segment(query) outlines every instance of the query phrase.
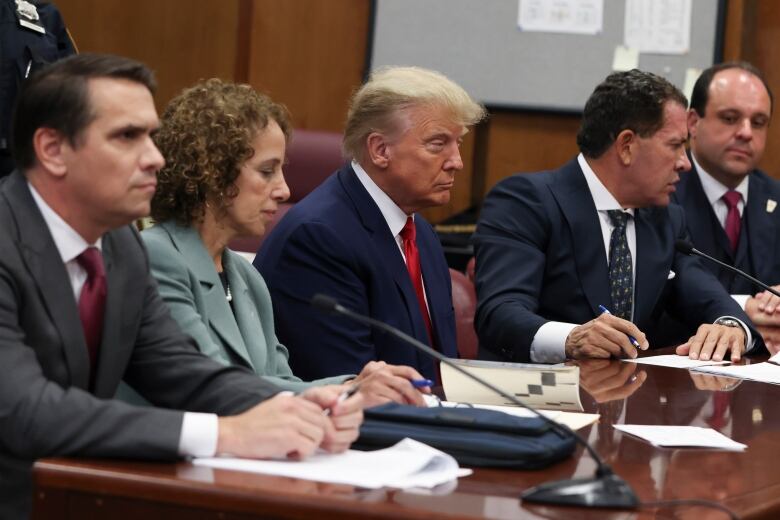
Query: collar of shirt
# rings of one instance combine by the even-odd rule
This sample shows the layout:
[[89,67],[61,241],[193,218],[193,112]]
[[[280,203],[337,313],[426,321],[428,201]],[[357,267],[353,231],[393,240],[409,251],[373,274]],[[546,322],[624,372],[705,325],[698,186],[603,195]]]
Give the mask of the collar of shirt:
[[577,158],[579,164],[583,172],[596,208],[600,212],[604,212],[617,209],[625,211],[633,216],[635,212],[633,208],[626,209],[622,208],[620,204],[604,185],[600,180],[587,162],[583,154],[579,154]]
[[399,235],[406,223],[408,217],[405,213],[370,177],[367,173],[356,161],[352,161],[351,165],[358,178],[380,210],[390,230],[391,234],[395,237],[397,242],[400,242]]
[[[699,175],[703,190],[710,204],[713,205],[720,201],[724,203],[721,199],[729,189],[713,177],[705,170],[701,166],[696,159],[695,155],[691,153],[694,165]],[[746,176],[734,190],[738,192],[742,195],[742,200],[739,206],[741,212],[745,202],[747,201],[749,180],[748,176]]]
[[56,246],[65,264],[74,260],[85,250],[92,245],[102,251],[102,238],[99,238],[95,244],[89,244],[68,224],[51,208],[32,185],[28,182],[28,186],[35,202],[41,213],[46,224],[49,229]]

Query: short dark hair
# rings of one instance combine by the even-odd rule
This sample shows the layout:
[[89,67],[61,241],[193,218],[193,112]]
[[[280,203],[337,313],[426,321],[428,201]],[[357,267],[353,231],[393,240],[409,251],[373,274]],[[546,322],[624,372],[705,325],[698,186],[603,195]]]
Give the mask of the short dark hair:
[[675,102],[687,108],[687,100],[680,90],[665,79],[654,74],[634,69],[630,71],[611,73],[602,83],[598,85],[586,103],[577,137],[577,141],[580,151],[587,157],[596,158],[601,156],[615,140],[620,132],[628,129],[643,137],[651,136],[664,125],[664,108],[667,102]]
[[51,64],[36,72],[24,83],[17,99],[12,119],[11,142],[12,153],[17,167],[22,170],[29,168],[35,164],[35,152],[33,144],[33,136],[38,128],[51,128],[61,133],[71,144],[76,145],[81,133],[96,117],[90,104],[88,85],[88,80],[98,78],[126,79],[143,85],[153,93],[156,87],[153,72],[141,63],[127,58],[111,55],[86,53],[69,57]]
[[703,71],[694,85],[691,95],[690,106],[700,117],[704,117],[709,95],[709,88],[714,77],[718,73],[725,70],[734,69],[741,69],[756,77],[761,81],[769,96],[770,100],[770,115],[773,107],[773,94],[763,74],[759,69],[748,62],[744,61],[730,61],[714,65]]

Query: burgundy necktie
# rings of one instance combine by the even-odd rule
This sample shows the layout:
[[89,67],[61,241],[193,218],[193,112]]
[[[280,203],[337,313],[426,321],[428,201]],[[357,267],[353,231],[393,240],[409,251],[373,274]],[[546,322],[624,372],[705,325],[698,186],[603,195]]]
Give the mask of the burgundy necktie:
[[741,231],[741,219],[738,207],[738,204],[741,199],[741,194],[734,190],[730,190],[721,196],[728,208],[725,224],[725,230],[731,246],[732,252],[736,253]]
[[400,233],[402,239],[407,268],[413,285],[415,290],[419,306],[427,329],[429,340],[429,344],[433,347],[432,325],[425,300],[419,255],[419,253],[416,242],[416,227],[412,217],[408,217],[406,224]]
[[80,293],[78,307],[88,351],[90,363],[90,380],[92,385],[94,378],[99,348],[102,336],[104,311],[107,289],[102,253],[96,247],[89,247],[77,257],[77,262],[87,273],[87,278]]

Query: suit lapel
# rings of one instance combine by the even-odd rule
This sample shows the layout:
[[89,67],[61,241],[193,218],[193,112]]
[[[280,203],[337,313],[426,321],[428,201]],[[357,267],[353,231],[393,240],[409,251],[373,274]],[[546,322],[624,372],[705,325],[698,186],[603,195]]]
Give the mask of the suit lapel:
[[64,355],[73,386],[86,389],[89,381],[89,361],[76,301],[67,271],[49,230],[29,190],[26,179],[21,173],[15,172],[8,180],[8,204],[15,216],[20,232],[20,242],[25,260],[52,322],[58,331],[63,345]]
[[378,252],[378,259],[389,272],[397,287],[407,310],[408,315],[413,325],[414,335],[418,340],[428,343],[428,334],[419,307],[415,291],[413,287],[404,261],[395,238],[391,233],[381,212],[350,166],[339,171],[338,176],[340,181],[355,207],[363,225],[367,229]]
[[443,323],[443,316],[439,316],[439,310],[452,309],[452,298],[449,291],[445,290],[450,282],[449,279],[443,280],[437,277],[439,273],[436,267],[436,260],[442,253],[435,236],[434,241],[426,239],[427,235],[420,234],[418,226],[417,243],[420,254],[421,269],[432,326],[435,342],[439,349],[443,349],[441,338],[441,327]]
[[[206,250],[198,233],[194,228],[165,223],[161,224],[170,235],[175,246],[187,260],[189,268],[197,278],[203,298],[205,313],[202,317],[208,325],[221,339],[224,345],[231,350],[250,367],[253,366],[235,318],[228,302],[220,279],[213,261]],[[235,287],[240,299],[245,299],[246,285],[241,281],[235,282],[236,276],[232,277],[227,270],[228,274],[228,281],[231,286],[231,293],[235,292],[233,286],[236,282],[240,287]],[[203,352],[210,356],[215,353]],[[223,268],[228,268],[223,263]]]
[[683,175],[687,176],[685,199],[681,199],[681,203],[686,210],[686,222],[691,236],[696,238],[696,247],[701,250],[719,258],[724,258],[733,262],[734,256],[727,236],[722,226],[719,222],[705,193],[697,169],[692,165],[692,170]]
[[753,275],[761,281],[772,279],[772,255],[775,250],[775,241],[777,232],[775,219],[772,218],[773,214],[766,211],[769,191],[763,180],[755,175],[750,175],[749,179],[748,200],[745,207],[747,230],[748,246],[753,265]]
[[584,175],[575,159],[563,167],[557,180],[550,188],[569,226],[575,261],[582,291],[590,304],[594,317],[599,314],[598,305],[611,305],[609,286],[608,264],[599,217]]
[[659,234],[655,219],[658,210],[653,208],[642,208],[635,211],[636,249],[636,262],[634,304],[634,315],[633,322],[637,324],[642,328],[649,320],[659,295],[665,284],[671,268],[672,250],[673,244],[664,242],[663,237]]

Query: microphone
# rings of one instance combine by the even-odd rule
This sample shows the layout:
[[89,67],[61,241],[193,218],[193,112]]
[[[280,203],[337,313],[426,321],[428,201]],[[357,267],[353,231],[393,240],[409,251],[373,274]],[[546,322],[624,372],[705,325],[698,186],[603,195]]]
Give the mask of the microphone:
[[675,243],[675,247],[678,252],[688,255],[695,255],[715,263],[748,280],[752,283],[773,294],[780,297],[780,293],[776,290],[741,270],[735,267],[725,263],[696,249],[691,242],[683,239],[678,239]]
[[514,404],[530,411],[547,423],[560,434],[571,436],[587,450],[597,465],[594,477],[590,478],[570,479],[541,484],[523,492],[521,496],[524,501],[557,505],[603,508],[636,508],[640,502],[631,487],[608,466],[590,444],[581,436],[567,426],[555,422],[507,392],[466,370],[445,356],[416,339],[388,324],[365,315],[353,311],[341,305],[333,298],[323,294],[315,294],[310,303],[316,308],[327,313],[337,314],[381,330],[401,340],[450,367]]

